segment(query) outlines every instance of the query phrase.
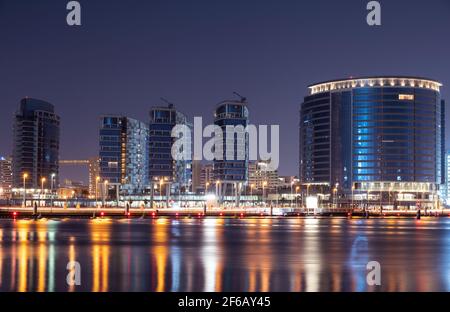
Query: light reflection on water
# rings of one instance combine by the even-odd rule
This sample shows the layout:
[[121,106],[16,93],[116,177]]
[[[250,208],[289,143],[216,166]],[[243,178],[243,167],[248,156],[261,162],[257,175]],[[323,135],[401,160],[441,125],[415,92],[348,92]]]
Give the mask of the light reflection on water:
[[[0,291],[225,291],[450,291],[450,219],[425,219],[418,221],[411,219],[372,219],[368,220],[326,219],[176,219],[159,218],[142,220],[42,220],[38,221],[22,220],[0,220]],[[370,261],[380,261],[382,272],[381,287],[366,286],[366,264]],[[69,286],[66,282],[67,271],[66,266],[69,261],[78,261],[81,266],[81,286]]]

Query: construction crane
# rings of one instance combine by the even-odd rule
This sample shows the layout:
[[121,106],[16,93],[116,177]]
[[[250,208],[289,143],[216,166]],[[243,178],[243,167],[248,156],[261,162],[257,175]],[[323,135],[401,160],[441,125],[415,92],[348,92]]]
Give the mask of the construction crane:
[[164,102],[168,104],[169,108],[173,108],[174,104],[169,101],[166,99],[162,97],[160,99]]
[[239,97],[240,97],[241,102],[244,103],[246,102],[247,98],[243,96],[236,92],[233,92],[233,94],[234,94]]

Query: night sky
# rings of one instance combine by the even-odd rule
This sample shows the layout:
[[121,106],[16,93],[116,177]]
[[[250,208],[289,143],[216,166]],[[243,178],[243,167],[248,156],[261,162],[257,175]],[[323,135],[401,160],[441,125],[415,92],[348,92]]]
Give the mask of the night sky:
[[[62,120],[61,137],[61,159],[81,159],[98,155],[98,117],[102,114],[123,114],[147,122],[149,107],[162,104],[160,97],[166,97],[191,118],[203,115],[205,122],[211,122],[215,104],[222,100],[235,98],[231,92],[236,91],[248,97],[251,122],[255,124],[280,124],[280,175],[297,175],[299,106],[310,83],[339,78],[378,75],[408,75],[429,77],[443,82],[442,96],[450,101],[450,0],[430,0],[424,1],[396,0],[382,1],[382,27],[369,27],[366,22],[368,0],[313,0],[309,1],[289,0],[80,0],[82,8],[82,27],[69,27],[66,23],[66,0],[0,0],[0,155],[10,155],[12,148],[12,117],[22,97],[28,96],[43,99],[53,103]],[[62,168],[62,177],[87,180],[87,171]],[[450,131],[447,131],[447,144],[450,144]]]

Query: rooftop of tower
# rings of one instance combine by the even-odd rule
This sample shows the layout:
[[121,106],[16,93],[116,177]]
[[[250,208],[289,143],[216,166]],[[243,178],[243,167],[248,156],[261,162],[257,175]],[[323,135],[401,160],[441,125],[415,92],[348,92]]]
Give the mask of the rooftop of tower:
[[332,80],[317,83],[307,86],[310,90],[311,95],[318,93],[343,89],[348,89],[360,87],[385,87],[389,86],[396,87],[412,87],[429,89],[434,90],[439,92],[442,85],[440,82],[428,78],[411,76],[373,76],[369,77],[360,77]]

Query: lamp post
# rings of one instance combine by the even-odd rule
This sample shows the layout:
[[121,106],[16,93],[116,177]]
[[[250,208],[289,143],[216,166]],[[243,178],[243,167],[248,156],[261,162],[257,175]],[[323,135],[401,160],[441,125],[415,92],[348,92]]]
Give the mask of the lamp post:
[[96,176],[95,181],[95,206],[98,207],[97,200],[98,202],[98,184],[100,180],[100,177],[98,176]]
[[337,206],[337,200],[336,195],[337,191],[337,187],[336,186],[333,190],[333,197],[334,207],[336,210]]
[[291,207],[293,204],[293,187],[294,181],[291,181]]
[[161,189],[159,189],[161,204],[163,200],[162,199],[162,187],[164,183],[163,177],[162,179],[161,177],[159,184],[159,188]]
[[168,177],[163,178],[165,179],[166,183],[166,190],[165,194],[166,198],[166,208],[169,208],[169,203],[171,199],[170,200],[171,190],[171,186],[172,182],[171,181],[170,182]]
[[337,195],[339,186],[339,183],[337,183],[335,184],[336,194],[336,210],[338,207],[338,197],[340,196]]
[[295,190],[296,196],[295,195],[296,204],[296,208],[298,208],[298,191],[300,190],[300,186],[296,186]]
[[250,186],[250,195],[253,202],[253,189],[255,186],[256,185],[252,183]]
[[389,192],[388,196],[389,198],[388,197],[389,207],[391,204],[391,197],[392,187],[389,188]]
[[109,181],[107,180],[105,180],[104,183],[104,191],[103,202],[103,206],[105,206],[105,204],[107,197],[108,185]]
[[241,195],[242,183],[240,182],[236,184],[235,197],[236,195],[236,203],[237,207],[240,207]]
[[28,178],[28,174],[26,173],[24,173],[23,176],[23,186],[24,190],[23,197],[23,207],[26,207],[26,179]]
[[53,207],[53,192],[54,184],[54,180],[56,176],[55,172],[54,174],[53,172],[51,175],[51,189],[50,193],[51,197],[51,207]]
[[206,185],[205,194],[207,194],[209,190],[209,187],[210,183],[208,182],[206,182]]
[[352,204],[351,210],[353,211],[354,207],[354,193],[355,187],[353,183],[352,188],[352,202],[351,200]]
[[310,184],[307,184],[306,193],[305,202],[304,200],[305,206],[305,208],[307,208],[306,205],[306,200],[309,196],[309,192]]
[[265,188],[267,185],[267,181],[263,181],[262,188],[263,186],[263,202],[265,206],[266,199]]
[[218,194],[216,194],[219,201],[219,207],[221,204],[221,199],[220,184],[221,183],[220,180],[217,180],[216,183],[216,193]]
[[41,194],[42,198],[44,194],[44,185],[46,181],[46,179],[47,178],[43,177],[41,179]]

